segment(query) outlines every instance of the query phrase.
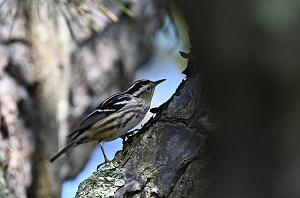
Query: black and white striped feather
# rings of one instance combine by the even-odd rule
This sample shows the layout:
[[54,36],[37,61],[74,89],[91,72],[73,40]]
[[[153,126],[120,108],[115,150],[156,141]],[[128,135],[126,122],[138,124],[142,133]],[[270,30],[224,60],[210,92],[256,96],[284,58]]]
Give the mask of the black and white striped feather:
[[128,94],[115,94],[104,101],[91,113],[81,121],[80,125],[73,133],[69,134],[66,138],[67,138],[69,142],[72,141],[82,134],[82,133],[94,124],[99,121],[113,113],[114,113],[120,110],[131,100],[131,96]]

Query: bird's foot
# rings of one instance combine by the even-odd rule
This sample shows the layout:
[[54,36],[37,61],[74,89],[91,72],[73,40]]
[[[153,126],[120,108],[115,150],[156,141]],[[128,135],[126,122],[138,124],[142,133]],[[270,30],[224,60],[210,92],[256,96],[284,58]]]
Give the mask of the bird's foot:
[[126,140],[127,137],[127,141],[130,137],[133,137],[134,133],[134,132],[139,131],[139,129],[135,129],[131,131],[130,131],[125,134],[121,136],[122,140],[122,144],[124,144]]
[[98,165],[97,166],[97,171],[104,166],[109,163],[113,161],[107,160],[106,160]]

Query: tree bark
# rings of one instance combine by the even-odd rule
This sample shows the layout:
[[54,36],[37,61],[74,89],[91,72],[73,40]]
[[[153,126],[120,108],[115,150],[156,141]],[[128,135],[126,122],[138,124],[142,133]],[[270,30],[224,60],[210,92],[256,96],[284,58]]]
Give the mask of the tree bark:
[[[65,136],[73,129],[80,119],[103,99],[127,85],[132,81],[136,69],[149,59],[153,45],[151,39],[143,40],[144,36],[150,39],[162,24],[163,14],[159,9],[154,9],[158,4],[148,1],[130,2],[130,7],[136,16],[132,19],[123,14],[116,6],[112,8],[118,18],[118,22],[103,21],[101,27],[96,31],[92,31],[88,28],[89,34],[85,34],[79,41],[74,39],[66,17],[61,10],[53,9],[54,1],[44,2],[37,5],[32,1],[11,1],[4,1],[0,8],[3,25],[0,30],[0,155],[0,197],[59,197],[63,181],[74,176],[84,167],[94,146],[93,144],[85,145],[69,153],[53,164],[49,164],[50,157],[65,144]],[[151,6],[148,12],[144,12],[144,7]],[[14,17],[14,10],[19,11]],[[18,3],[19,7],[15,7]]]

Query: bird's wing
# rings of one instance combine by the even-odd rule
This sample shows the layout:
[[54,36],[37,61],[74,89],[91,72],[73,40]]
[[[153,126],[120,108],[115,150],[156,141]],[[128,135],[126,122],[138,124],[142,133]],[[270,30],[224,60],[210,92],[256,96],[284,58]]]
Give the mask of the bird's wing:
[[114,109],[97,109],[90,113],[82,122],[81,120],[80,127],[79,126],[78,130],[85,130],[87,129],[95,123],[100,120],[101,120],[106,117],[112,113],[116,112],[116,110]]
[[98,121],[101,120],[106,117],[113,113],[118,111],[123,108],[130,99],[131,99],[129,95],[125,94],[117,94],[110,97],[104,101],[91,113],[81,121],[80,125],[74,132],[70,134],[66,137],[69,141],[73,141],[75,139],[80,135],[86,130]]

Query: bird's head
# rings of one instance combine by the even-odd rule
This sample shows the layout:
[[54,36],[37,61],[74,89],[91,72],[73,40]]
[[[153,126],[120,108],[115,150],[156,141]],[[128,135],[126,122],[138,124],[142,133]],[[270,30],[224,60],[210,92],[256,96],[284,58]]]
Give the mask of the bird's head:
[[167,79],[164,79],[156,81],[152,81],[143,79],[144,80],[139,80],[133,83],[124,93],[129,94],[131,94],[135,96],[143,99],[146,100],[150,101],[151,100],[156,86],[162,82],[166,80]]

